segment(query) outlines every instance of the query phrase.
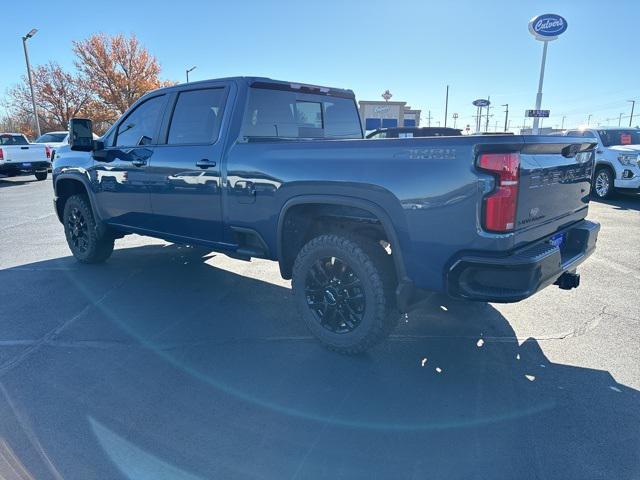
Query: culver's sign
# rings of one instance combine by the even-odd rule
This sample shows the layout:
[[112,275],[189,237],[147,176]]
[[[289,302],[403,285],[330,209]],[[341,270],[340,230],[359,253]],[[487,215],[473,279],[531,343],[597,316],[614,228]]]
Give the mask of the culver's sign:
[[377,113],[386,113],[390,111],[390,106],[377,106],[375,107],[374,108],[374,112]]
[[530,21],[528,27],[530,32],[537,40],[544,41],[548,41],[555,40],[558,36],[566,31],[568,25],[566,20],[562,16],[554,14],[545,14],[534,17]]

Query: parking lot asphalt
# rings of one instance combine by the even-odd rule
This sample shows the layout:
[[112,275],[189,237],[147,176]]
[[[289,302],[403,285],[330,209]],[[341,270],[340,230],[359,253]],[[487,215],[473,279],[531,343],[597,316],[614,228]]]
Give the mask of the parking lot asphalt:
[[4,479],[218,479],[283,478],[482,479],[638,479],[640,474],[640,196],[618,196],[605,203],[592,201],[589,217],[603,224],[596,253],[580,268],[582,286],[569,292],[550,287],[527,301],[508,305],[453,302],[445,298],[407,316],[388,342],[361,356],[347,357],[328,352],[310,337],[294,311],[289,282],[280,279],[276,263],[259,260],[243,262],[133,235],[117,241],[115,253],[105,265],[81,266],[69,255],[62,227],[53,213],[51,183],[24,178],[0,179],[0,476]]

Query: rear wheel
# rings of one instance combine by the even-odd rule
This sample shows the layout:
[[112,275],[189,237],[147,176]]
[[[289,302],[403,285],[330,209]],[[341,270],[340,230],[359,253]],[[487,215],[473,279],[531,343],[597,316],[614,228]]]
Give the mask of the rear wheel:
[[363,352],[388,336],[397,323],[400,315],[395,306],[394,292],[395,278],[391,257],[378,245],[369,240],[338,235],[323,235],[313,239],[302,248],[295,261],[292,278],[292,287],[297,307],[307,327],[325,346],[340,353],[353,354]]
[[35,176],[38,181],[41,181],[46,180],[48,173],[47,171],[43,171],[39,172],[35,172]]
[[106,261],[110,256],[114,247],[114,237],[102,228],[96,228],[96,224],[88,198],[84,195],[73,195],[65,202],[63,218],[66,239],[72,253],[77,260],[83,263],[100,263]]
[[604,199],[609,198],[613,192],[614,181],[611,169],[608,167],[598,167],[595,172],[592,183],[592,189],[593,193],[597,198]]

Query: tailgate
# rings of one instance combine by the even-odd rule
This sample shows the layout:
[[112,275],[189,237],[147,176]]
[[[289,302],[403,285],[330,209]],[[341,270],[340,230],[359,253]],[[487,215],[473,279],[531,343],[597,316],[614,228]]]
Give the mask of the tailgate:
[[8,146],[7,145],[0,147],[3,151],[4,161],[11,163],[23,163],[47,161],[45,146],[41,145],[12,145]]
[[515,246],[550,235],[567,225],[586,217],[590,190],[590,182],[593,169],[593,150],[596,145],[582,138],[559,136],[530,136],[524,137],[524,143],[520,151],[520,182],[516,213]]

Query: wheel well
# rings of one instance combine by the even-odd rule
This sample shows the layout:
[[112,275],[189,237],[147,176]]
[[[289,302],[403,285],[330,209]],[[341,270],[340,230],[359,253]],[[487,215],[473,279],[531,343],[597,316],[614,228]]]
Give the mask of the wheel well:
[[358,207],[329,204],[314,204],[294,205],[285,212],[279,239],[279,263],[282,277],[290,280],[295,259],[302,247],[313,238],[323,233],[346,234],[355,235],[369,239],[385,248],[392,255],[393,243],[379,218],[370,211]]
[[606,169],[609,170],[612,174],[615,179],[615,171],[613,167],[610,164],[606,163],[601,163],[596,165],[595,169],[596,173],[598,170]]
[[87,191],[84,185],[81,181],[69,178],[65,179],[64,178],[57,181],[55,190],[57,199],[56,204],[56,208],[59,220],[63,218],[64,207],[67,199],[73,195],[80,194],[87,195]]

